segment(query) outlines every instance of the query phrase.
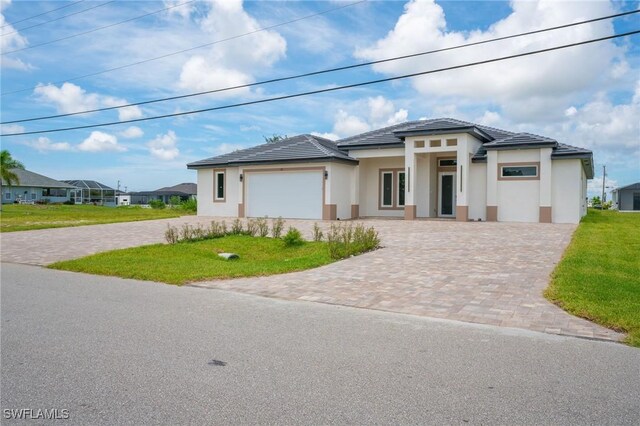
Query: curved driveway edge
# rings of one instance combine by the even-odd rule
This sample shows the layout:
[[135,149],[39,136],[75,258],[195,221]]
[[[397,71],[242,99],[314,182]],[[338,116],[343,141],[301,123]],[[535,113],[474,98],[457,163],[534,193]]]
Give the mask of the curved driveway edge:
[[[364,220],[379,231],[384,249],[310,270],[282,275],[193,283],[195,287],[216,288],[291,300],[303,300],[396,312],[485,324],[520,328],[550,333],[617,341],[624,335],[571,315],[544,299],[542,293],[548,284],[549,276],[569,242],[576,225],[551,224],[380,220]],[[167,224],[179,226],[184,223],[209,223],[211,218],[191,217],[9,233],[2,233],[2,261],[42,265],[108,250],[162,242]],[[310,238],[313,221],[288,220],[286,226],[297,226]]]

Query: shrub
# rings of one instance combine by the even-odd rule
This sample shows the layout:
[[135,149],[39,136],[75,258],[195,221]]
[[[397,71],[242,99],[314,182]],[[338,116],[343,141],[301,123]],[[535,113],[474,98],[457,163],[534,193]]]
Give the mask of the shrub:
[[182,201],[180,197],[175,195],[173,196],[171,196],[169,200],[169,205],[172,205],[170,206],[175,207],[181,205]]
[[226,224],[224,221],[221,223],[216,222],[218,221],[212,221],[209,228],[208,235],[209,238],[218,238],[223,236],[226,235],[227,231]]
[[165,203],[161,200],[150,200],[148,204],[153,209],[163,209],[166,207]]
[[283,238],[284,244],[288,247],[301,245],[305,242],[300,231],[293,227],[289,227],[288,231]]
[[72,200],[67,200],[62,203],[65,205],[75,205],[75,202]]
[[260,218],[256,220],[257,230],[257,234],[261,237],[267,237],[269,233],[269,227],[266,218]]
[[243,233],[243,225],[242,221],[238,218],[237,218],[232,222],[231,233],[232,234],[238,235]]
[[190,198],[185,201],[183,201],[180,205],[180,207],[186,211],[193,212],[197,212],[197,199],[193,198]]
[[323,237],[324,237],[323,232],[316,222],[315,224],[314,222],[313,233],[313,240],[316,242],[322,241]]
[[275,238],[280,238],[282,231],[284,227],[284,221],[281,216],[276,219],[272,219],[272,237]]
[[43,199],[37,200],[36,199],[35,204],[45,205],[50,204],[50,199],[46,198],[41,198]]
[[361,224],[357,224],[354,228],[351,224],[347,225],[342,225],[332,224],[327,236],[328,247],[330,256],[334,259],[341,259],[373,250],[380,246],[380,242],[378,234],[373,227],[366,228]]
[[178,242],[179,240],[179,236],[177,228],[167,225],[167,229],[165,232],[165,240],[170,244],[174,244]]
[[258,228],[257,223],[255,219],[249,219],[247,222],[246,234],[247,234],[253,237],[257,234],[258,230]]

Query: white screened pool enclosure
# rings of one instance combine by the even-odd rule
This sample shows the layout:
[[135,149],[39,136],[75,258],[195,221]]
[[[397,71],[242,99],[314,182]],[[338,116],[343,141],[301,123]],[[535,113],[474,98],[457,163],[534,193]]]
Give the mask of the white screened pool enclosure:
[[64,180],[64,182],[77,188],[70,191],[70,200],[77,204],[90,204],[108,206],[116,206],[116,190],[99,182],[91,180]]

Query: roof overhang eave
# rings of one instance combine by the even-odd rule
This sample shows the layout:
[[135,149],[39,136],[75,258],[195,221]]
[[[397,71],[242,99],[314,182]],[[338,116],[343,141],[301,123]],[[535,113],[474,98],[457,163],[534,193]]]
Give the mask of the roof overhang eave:
[[205,163],[201,164],[191,163],[187,164],[187,169],[193,170],[210,168],[215,167],[236,167],[260,165],[283,164],[308,163],[327,162],[338,162],[356,165],[360,162],[356,159],[349,159],[334,157],[326,157],[324,158],[301,158],[281,160],[255,161],[232,162],[218,163]]

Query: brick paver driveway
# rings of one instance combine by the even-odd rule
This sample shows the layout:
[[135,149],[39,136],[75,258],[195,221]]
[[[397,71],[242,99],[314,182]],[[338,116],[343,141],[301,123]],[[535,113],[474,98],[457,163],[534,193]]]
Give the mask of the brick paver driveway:
[[[363,221],[375,227],[380,233],[384,249],[312,270],[276,276],[195,283],[194,286],[236,291],[277,298],[305,300],[406,313],[439,318],[527,329],[551,333],[612,340],[620,340],[622,335],[584,320],[572,316],[545,300],[542,295],[550,274],[574,232],[575,225],[496,223],[463,223],[447,221],[370,220]],[[184,217],[183,218],[9,233],[2,233],[2,261],[35,264],[44,264],[106,250],[134,246],[162,241],[167,224],[209,222],[208,218]],[[309,236],[313,221],[290,221],[286,224],[296,226]]]

